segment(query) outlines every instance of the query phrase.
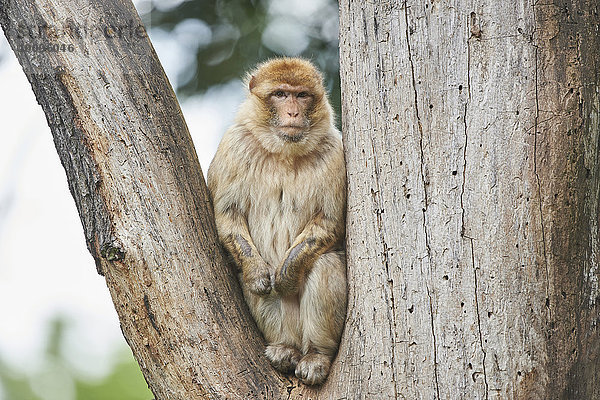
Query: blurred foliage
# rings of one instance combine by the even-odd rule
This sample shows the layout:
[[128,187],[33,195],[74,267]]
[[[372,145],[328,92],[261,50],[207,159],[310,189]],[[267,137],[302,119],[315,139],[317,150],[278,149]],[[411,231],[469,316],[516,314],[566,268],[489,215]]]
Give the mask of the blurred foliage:
[[243,77],[245,73],[259,62],[275,56],[302,56],[315,62],[324,74],[331,101],[338,116],[340,115],[340,89],[338,45],[338,2],[330,0],[293,1],[269,0],[191,0],[182,2],[172,8],[166,8],[158,1],[153,2],[149,14],[142,16],[150,29],[158,28],[171,32],[194,19],[210,29],[210,40],[204,42],[197,38],[197,46],[188,46],[196,51],[194,64],[188,66],[196,70],[175,89],[181,97],[203,92],[214,85],[222,84]]
[[83,400],[146,400],[153,399],[153,395],[149,390],[138,366],[128,348],[123,347],[113,355],[115,362],[110,372],[100,379],[87,379],[81,376],[78,372],[67,360],[63,349],[65,340],[66,321],[59,317],[52,321],[41,366],[30,371],[19,371],[0,360],[0,398],[7,400],[68,400],[72,399]]

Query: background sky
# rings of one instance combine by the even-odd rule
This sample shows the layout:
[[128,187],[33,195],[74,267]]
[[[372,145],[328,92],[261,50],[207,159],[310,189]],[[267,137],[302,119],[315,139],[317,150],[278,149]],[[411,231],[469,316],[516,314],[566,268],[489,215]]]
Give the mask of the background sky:
[[[58,368],[47,368],[48,359],[43,353],[58,317],[65,325],[62,351],[71,368],[85,379],[99,379],[107,374],[121,358],[126,347],[104,278],[96,273],[94,262],[86,247],[81,223],[41,108],[36,101],[30,85],[4,37],[0,34],[0,313],[0,366],[9,365],[12,371],[26,371],[32,390],[38,398],[67,400],[76,398],[73,382]],[[169,0],[153,1],[144,0],[135,2],[170,81],[176,90],[205,175],[222,135],[231,122],[245,94],[239,77],[246,68],[273,55],[302,55],[312,59],[328,74],[334,105],[339,104],[337,65],[337,3],[327,0],[302,0],[284,1],[259,0],[251,2],[240,1],[241,7],[223,7],[223,2]],[[9,400],[7,393],[0,378],[0,400]],[[244,28],[239,22],[253,21],[255,29]],[[231,9],[244,10],[243,15],[232,14]],[[194,12],[205,19],[192,17]]]

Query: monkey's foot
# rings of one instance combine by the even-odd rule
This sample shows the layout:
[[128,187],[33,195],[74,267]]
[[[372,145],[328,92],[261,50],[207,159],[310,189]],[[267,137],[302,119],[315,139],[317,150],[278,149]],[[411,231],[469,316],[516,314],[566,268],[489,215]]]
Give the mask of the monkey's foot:
[[288,345],[280,344],[278,345],[270,345],[266,347],[265,354],[270,361],[274,368],[283,373],[288,373],[293,372],[302,356],[300,352],[295,348]]
[[327,356],[319,353],[311,352],[302,357],[298,363],[295,370],[296,377],[302,380],[305,384],[312,385],[320,385],[325,381],[329,371],[330,365],[330,358]]

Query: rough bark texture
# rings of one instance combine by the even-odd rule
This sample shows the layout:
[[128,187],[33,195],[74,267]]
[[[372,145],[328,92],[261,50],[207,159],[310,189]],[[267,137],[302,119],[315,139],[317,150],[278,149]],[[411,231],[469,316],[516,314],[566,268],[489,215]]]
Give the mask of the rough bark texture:
[[348,398],[475,399],[600,398],[598,229],[600,174],[598,158],[600,45],[598,3],[592,0],[554,1],[428,1],[392,2],[342,1],[340,30],[343,124],[349,185],[348,232],[349,312],[343,344],[337,359],[345,360],[332,377],[341,388],[335,395]]

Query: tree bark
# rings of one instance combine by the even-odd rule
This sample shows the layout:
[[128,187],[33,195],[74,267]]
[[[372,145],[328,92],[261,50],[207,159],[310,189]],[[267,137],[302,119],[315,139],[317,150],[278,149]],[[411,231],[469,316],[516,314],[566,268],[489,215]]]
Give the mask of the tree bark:
[[350,307],[343,344],[338,357],[345,361],[331,378],[346,389],[337,391],[337,396],[417,399],[488,398],[542,399],[549,398],[600,398],[599,353],[598,223],[600,176],[598,159],[600,46],[598,5],[596,1],[539,2],[455,1],[378,2],[342,1],[340,31],[343,121],[349,188],[347,247]]

